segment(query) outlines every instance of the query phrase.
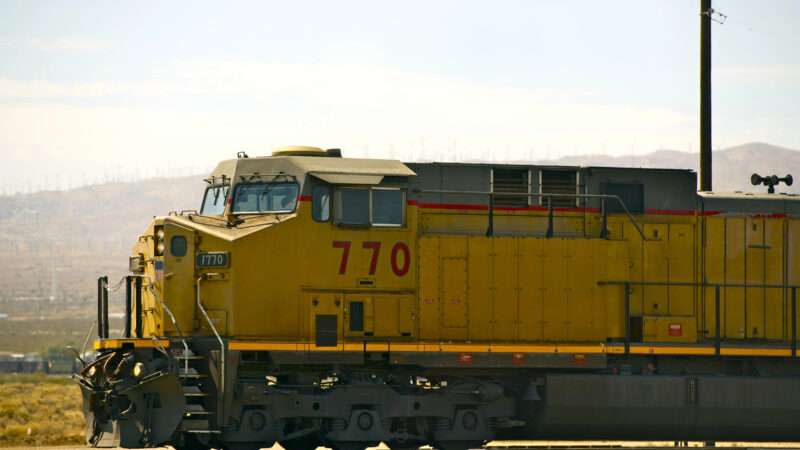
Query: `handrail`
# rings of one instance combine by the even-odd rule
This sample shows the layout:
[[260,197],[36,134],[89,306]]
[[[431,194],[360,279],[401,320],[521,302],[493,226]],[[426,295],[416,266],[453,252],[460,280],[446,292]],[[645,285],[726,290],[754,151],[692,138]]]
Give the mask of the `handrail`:
[[108,311],[108,276],[100,276],[97,281],[97,297],[98,303],[97,312],[98,316],[97,319],[98,339],[105,339],[109,338]]
[[152,293],[154,298],[162,307],[166,311],[177,331],[184,348],[184,369],[185,373],[188,373],[189,357],[189,348],[187,343],[179,326],[175,317],[164,301],[161,300],[153,286],[154,286],[150,279],[148,277],[148,281],[147,289]]
[[224,404],[225,378],[225,358],[226,354],[225,349],[225,345],[215,326],[211,320],[201,302],[200,289],[200,284],[203,279],[203,276],[197,278],[196,283],[196,302],[199,309],[205,318],[218,341],[220,345],[221,351],[220,378],[220,389],[219,387],[220,396],[223,400],[223,406]]
[[[622,208],[628,219],[638,232],[642,240],[647,240],[642,229],[628,209],[623,200],[619,196],[610,194],[565,194],[543,193],[518,193],[502,192],[480,191],[472,191],[415,189],[411,192],[422,194],[466,195],[489,196],[489,229],[486,231],[488,236],[493,235],[493,222],[494,198],[498,196],[513,197],[519,197],[524,196],[528,198],[533,197],[548,199],[548,211],[549,221],[552,221],[552,197],[571,198],[594,199],[600,199],[604,200],[608,199],[615,200]],[[548,233],[551,235],[552,231],[549,226]]]
[[630,286],[677,286],[700,287],[714,287],[715,291],[715,355],[720,356],[721,342],[720,326],[721,322],[720,311],[721,288],[789,289],[791,293],[791,340],[790,345],[792,358],[797,358],[797,290],[800,286],[795,284],[742,283],[714,283],[706,281],[700,282],[687,282],[615,280],[597,281],[598,286],[624,286],[624,324],[625,328],[624,347],[625,355],[629,354],[630,346]]

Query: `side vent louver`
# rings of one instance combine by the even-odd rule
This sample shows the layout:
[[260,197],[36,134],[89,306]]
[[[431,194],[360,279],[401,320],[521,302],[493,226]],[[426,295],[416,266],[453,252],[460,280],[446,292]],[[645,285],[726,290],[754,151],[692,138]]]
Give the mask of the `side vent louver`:
[[530,183],[530,171],[527,169],[492,169],[492,192],[497,193],[515,193],[524,194],[519,196],[503,195],[499,195],[495,197],[495,206],[506,207],[526,207],[530,204],[528,196]]
[[[578,181],[577,172],[573,170],[542,170],[540,173],[540,185],[541,193],[554,194],[578,194]],[[572,197],[552,197],[552,206],[557,207],[574,207],[578,204],[576,198]],[[547,199],[542,197],[541,202],[543,206],[547,206]]]

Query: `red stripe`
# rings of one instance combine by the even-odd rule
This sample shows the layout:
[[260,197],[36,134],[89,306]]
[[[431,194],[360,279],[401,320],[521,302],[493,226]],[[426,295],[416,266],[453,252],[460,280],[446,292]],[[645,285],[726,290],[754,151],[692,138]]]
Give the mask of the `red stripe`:
[[312,196],[308,195],[299,195],[298,198],[299,201],[310,201],[312,200]]
[[779,213],[771,213],[767,214],[758,214],[751,216],[754,218],[785,218],[786,216],[785,214]]
[[[439,203],[434,203],[420,202],[416,200],[408,200],[408,205],[420,207],[426,209],[464,210],[473,210],[488,211],[488,205],[476,204]],[[494,211],[547,211],[547,207],[537,206],[517,207],[495,206]],[[552,211],[561,212],[600,212],[600,208],[590,208],[554,207]]]
[[[488,205],[472,204],[434,203],[419,202],[418,200],[408,200],[408,205],[417,206],[424,209],[469,210],[488,211]],[[710,216],[722,214],[725,211],[709,210],[701,212],[697,210],[674,210],[646,209],[644,214],[653,215],[692,216],[696,215],[701,216]],[[546,207],[535,205],[537,206],[519,207],[494,207],[495,211],[547,211]],[[600,213],[600,208],[554,207],[552,211],[559,212],[577,212]],[[771,213],[773,214],[760,214],[754,215],[751,217],[774,218],[785,218],[786,214]]]
[[645,209],[645,214],[656,215],[669,215],[688,216],[692,216],[696,214],[696,210],[671,210],[649,209]]

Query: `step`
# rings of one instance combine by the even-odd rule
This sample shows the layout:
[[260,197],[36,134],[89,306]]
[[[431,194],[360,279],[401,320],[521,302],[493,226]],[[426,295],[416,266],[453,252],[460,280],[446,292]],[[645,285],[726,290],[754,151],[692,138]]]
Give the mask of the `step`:
[[193,385],[183,385],[183,392],[185,397],[206,397],[210,395],[200,390],[199,386]]
[[176,358],[174,359],[183,360],[203,360],[207,358],[205,356],[197,355],[191,355],[185,356],[181,354],[180,354],[173,356]]
[[210,412],[205,409],[202,405],[194,404],[187,404],[184,414],[184,417],[207,416],[211,414]]
[[203,378],[207,377],[207,375],[199,373],[197,369],[190,367],[187,372],[184,367],[180,367],[177,375],[181,378],[189,378],[194,379]]

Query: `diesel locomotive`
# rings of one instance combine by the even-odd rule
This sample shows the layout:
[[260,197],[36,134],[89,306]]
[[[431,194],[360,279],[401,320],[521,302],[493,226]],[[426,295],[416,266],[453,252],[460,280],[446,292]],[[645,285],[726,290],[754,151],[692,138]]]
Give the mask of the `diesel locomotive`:
[[430,445],[445,450],[473,448],[493,439],[541,439],[800,440],[800,367],[797,356],[797,289],[800,284],[800,198],[795,195],[697,192],[697,175],[691,170],[472,163],[406,163],[390,160],[343,158],[340,151],[291,146],[264,157],[238,156],[220,163],[207,179],[200,210],[175,212],[154,219],[133,246],[125,288],[126,325],[121,336],[110,336],[108,325],[108,278],[98,279],[98,335],[95,358],[76,377],[83,391],[88,443],[93,446],[147,447],[168,444],[180,449],[255,449],[279,443],[286,449],[361,449],[384,441],[393,449]]

